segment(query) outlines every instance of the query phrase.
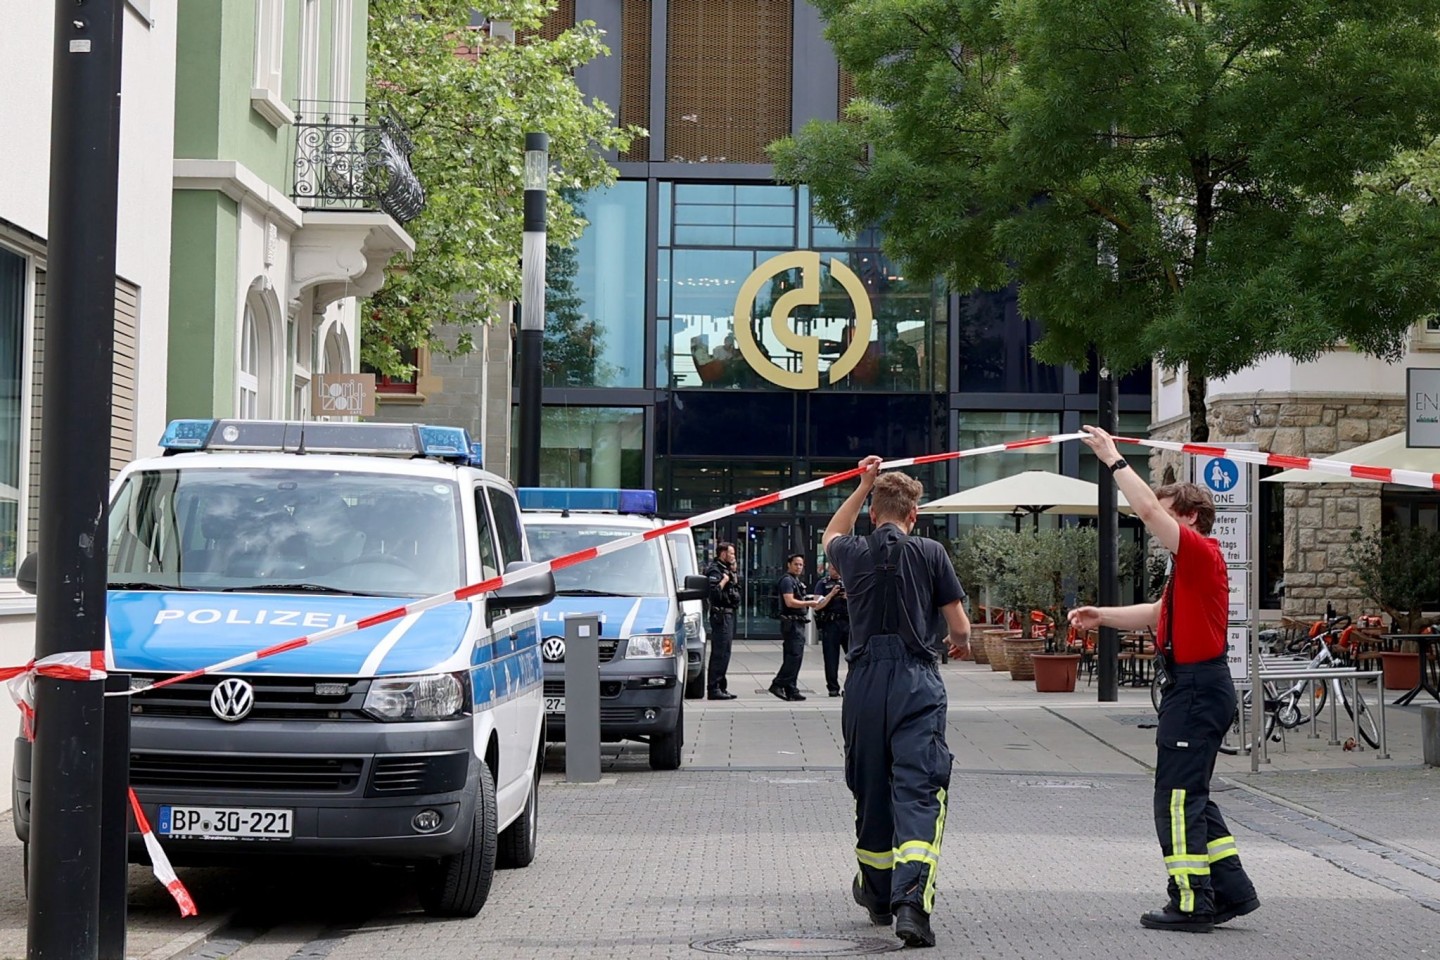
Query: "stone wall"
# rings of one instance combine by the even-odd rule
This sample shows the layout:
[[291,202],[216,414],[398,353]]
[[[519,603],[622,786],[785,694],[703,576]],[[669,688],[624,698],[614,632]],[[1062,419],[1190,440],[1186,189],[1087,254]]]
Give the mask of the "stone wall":
[[[1285,589],[1282,614],[1307,618],[1324,612],[1327,601],[1353,615],[1372,612],[1346,568],[1346,548],[1355,529],[1374,529],[1380,524],[1380,484],[1333,483],[1286,484],[1284,528]],[[1266,395],[1259,397],[1215,397],[1209,402],[1210,441],[1218,444],[1249,441],[1269,452],[1296,456],[1327,457],[1353,447],[1394,434],[1404,428],[1405,408],[1403,397],[1384,398],[1337,395]]]

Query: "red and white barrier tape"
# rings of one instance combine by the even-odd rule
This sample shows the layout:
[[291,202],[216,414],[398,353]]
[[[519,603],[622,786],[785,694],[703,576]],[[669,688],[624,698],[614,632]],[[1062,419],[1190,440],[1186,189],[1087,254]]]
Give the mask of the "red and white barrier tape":
[[164,885],[178,905],[182,918],[199,914],[188,891],[180,881],[152,830],[133,788],[127,788],[132,812],[152,863],[152,870],[157,879]]
[[[468,600],[546,572],[553,572],[676,532],[768,506],[810,492],[850,481],[863,471],[858,467],[648,530],[420,600],[312,634],[296,638],[132,690],[107,695],[128,696],[220,672],[456,602]],[[1117,442],[1200,456],[1223,457],[1242,462],[1292,469],[1306,469],[1364,480],[1440,489],[1440,475],[1315,458],[1287,456],[1215,445],[1116,437]],[[33,674],[76,680],[104,679],[103,653],[77,652],[48,657],[22,667],[0,668],[0,681],[6,681],[25,718],[26,736],[33,739],[33,707],[29,704],[28,687]],[[884,461],[882,471],[1051,445],[1081,438],[1084,434],[1076,433],[1029,438],[965,450]],[[153,834],[132,789],[129,796],[158,880],[167,886],[185,916],[195,913],[194,904],[175,874]]]
[[1234,449],[1219,445],[1116,437],[1117,442],[1141,445],[1159,449],[1207,457],[1222,457],[1237,461],[1286,469],[1310,470],[1365,481],[1372,481],[1440,490],[1440,473],[1432,473],[1396,468],[1378,467],[1327,459],[1291,456],[1269,453],[1263,451]]

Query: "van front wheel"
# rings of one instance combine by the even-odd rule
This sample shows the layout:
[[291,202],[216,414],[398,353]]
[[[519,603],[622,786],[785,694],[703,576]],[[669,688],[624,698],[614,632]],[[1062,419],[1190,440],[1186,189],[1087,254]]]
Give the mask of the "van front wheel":
[[654,770],[675,770],[681,766],[684,727],[683,700],[677,711],[676,724],[670,732],[652,735],[649,744],[649,765]]
[[466,848],[458,853],[420,867],[419,898],[423,911],[431,916],[472,918],[478,915],[487,900],[496,864],[497,847],[494,779],[486,764],[480,763],[480,787],[476,802],[470,839]]

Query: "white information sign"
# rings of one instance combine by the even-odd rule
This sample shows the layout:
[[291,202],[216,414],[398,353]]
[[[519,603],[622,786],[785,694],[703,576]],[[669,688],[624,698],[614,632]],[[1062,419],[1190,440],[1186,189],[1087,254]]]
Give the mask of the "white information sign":
[[1216,508],[1244,507],[1249,504],[1248,464],[1223,457],[1199,457],[1194,460],[1194,482],[1203,486],[1209,491]]
[[1229,571],[1229,611],[1228,620],[1232,623],[1239,621],[1248,621],[1250,615],[1249,592],[1249,570],[1232,568]]
[[1248,676],[1247,645],[1249,630],[1245,625],[1232,625],[1227,628],[1227,659],[1232,679],[1237,680],[1243,680]]
[[1212,529],[1211,536],[1217,540],[1227,565],[1233,570],[1236,565],[1247,565],[1250,561],[1250,516],[1248,512],[1217,512]]

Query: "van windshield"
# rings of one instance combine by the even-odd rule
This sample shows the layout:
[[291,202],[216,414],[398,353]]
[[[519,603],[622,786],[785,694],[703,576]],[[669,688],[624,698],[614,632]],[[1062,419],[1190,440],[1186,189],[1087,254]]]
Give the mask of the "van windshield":
[[424,596],[452,591],[462,584],[461,517],[456,483],[429,477],[322,470],[221,468],[142,471],[128,477],[112,505],[109,530],[109,582],[112,589],[245,590],[281,589],[386,596]]
[[[558,594],[566,595],[608,595],[638,597],[669,596],[669,590],[659,540],[651,540],[553,572]],[[640,533],[636,528],[595,524],[548,524],[542,519],[527,515],[525,523],[526,535],[533,560],[547,560]]]

